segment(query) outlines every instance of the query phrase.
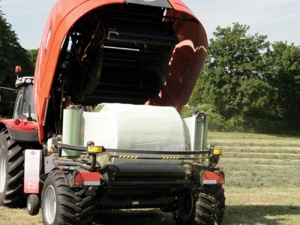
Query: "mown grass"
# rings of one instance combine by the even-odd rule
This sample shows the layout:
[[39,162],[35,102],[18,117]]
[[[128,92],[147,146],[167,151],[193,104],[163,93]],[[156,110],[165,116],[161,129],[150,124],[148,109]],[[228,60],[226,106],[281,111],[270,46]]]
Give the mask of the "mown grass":
[[222,224],[233,225],[294,225],[299,224],[300,218],[300,207],[299,202],[300,194],[298,188],[271,187],[267,188],[259,188],[255,187],[251,188],[243,188],[225,187],[226,193],[226,214]]
[[[226,172],[226,184],[224,185],[226,198],[226,213],[223,221],[223,225],[293,225],[300,224],[300,177],[297,170],[300,166],[300,137],[295,137],[259,134],[231,133],[221,133],[213,132],[209,134],[208,143],[213,143],[219,148],[223,149],[223,154],[219,163],[219,167]],[[97,225],[137,225],[141,224],[146,225],[154,225],[159,224],[168,225],[175,224],[171,214],[164,213],[159,210],[147,211],[117,211],[100,213],[98,218]],[[26,209],[8,209],[0,206],[0,225],[4,225],[8,224],[15,225],[19,224],[38,225],[42,224],[41,214],[34,217],[28,216]]]
[[230,225],[280,225],[278,224],[291,225],[300,224],[300,193],[299,189],[300,181],[300,176],[297,175],[297,170],[300,166],[300,137],[294,137],[270,135],[235,133],[210,133],[208,142],[213,143],[219,148],[223,149],[223,154],[221,159],[219,165],[226,175],[226,184],[224,185],[226,197],[226,213],[223,224]]
[[213,143],[219,148],[223,148],[223,155],[218,165],[225,171],[226,177],[226,187],[250,188],[271,187],[290,187],[295,188],[299,186],[300,182],[300,176],[295,176],[295,169],[300,166],[300,137],[281,137],[274,135],[234,133],[210,133],[208,141],[209,143]]

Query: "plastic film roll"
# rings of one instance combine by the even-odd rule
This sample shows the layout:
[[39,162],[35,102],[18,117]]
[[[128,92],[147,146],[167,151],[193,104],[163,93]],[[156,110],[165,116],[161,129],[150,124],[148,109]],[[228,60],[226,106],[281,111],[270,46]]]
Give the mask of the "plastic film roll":
[[[63,112],[63,123],[62,142],[65,144],[78,145],[79,143],[79,136],[80,122],[80,118],[81,110],[71,109],[64,109]],[[62,154],[64,156],[74,156],[78,155],[78,151],[63,149]]]

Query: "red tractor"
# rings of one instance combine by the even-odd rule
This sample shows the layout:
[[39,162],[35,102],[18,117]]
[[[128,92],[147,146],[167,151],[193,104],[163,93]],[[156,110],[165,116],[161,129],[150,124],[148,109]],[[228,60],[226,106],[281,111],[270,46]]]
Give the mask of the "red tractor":
[[179,113],[188,100],[204,64],[207,53],[207,39],[205,31],[200,22],[181,0],[108,0],[104,1],[88,0],[57,1],[52,9],[46,24],[37,59],[34,77],[18,77],[16,83],[18,91],[13,114],[13,118],[0,121],[0,205],[11,207],[27,206],[29,214],[36,215],[41,207],[44,224],[50,225],[61,224],[92,224],[97,211],[106,209],[137,208],[161,208],[163,211],[173,213],[176,224],[220,224],[224,216],[225,204],[224,190],[221,185],[225,183],[224,173],[216,166],[222,151],[207,143],[207,125],[208,119],[205,113],[197,112],[190,118],[181,119]]

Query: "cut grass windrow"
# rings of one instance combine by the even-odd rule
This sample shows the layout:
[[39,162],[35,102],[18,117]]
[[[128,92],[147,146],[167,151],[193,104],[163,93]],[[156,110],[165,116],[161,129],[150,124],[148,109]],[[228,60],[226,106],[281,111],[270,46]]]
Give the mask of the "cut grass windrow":
[[296,170],[300,165],[300,139],[296,137],[282,137],[269,135],[253,134],[246,134],[238,133],[234,134],[226,133],[212,133],[208,139],[208,143],[212,143],[216,144],[216,148],[220,148],[223,150],[223,154],[220,160],[219,165],[226,175],[226,186],[229,187],[247,188],[264,187],[297,187],[300,183],[300,176],[296,176]]

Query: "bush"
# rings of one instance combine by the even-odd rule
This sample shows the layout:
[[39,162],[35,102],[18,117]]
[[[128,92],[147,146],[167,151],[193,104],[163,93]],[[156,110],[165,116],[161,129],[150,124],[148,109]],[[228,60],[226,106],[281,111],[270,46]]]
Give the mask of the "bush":
[[215,112],[214,107],[208,104],[192,106],[185,106],[182,111],[182,116],[183,118],[192,116],[194,110],[205,112],[209,118],[209,123],[208,127],[209,131],[220,132],[236,132],[257,133],[288,134],[292,134],[296,133],[288,129],[287,124],[283,121],[277,118],[260,117],[263,114],[255,114],[249,115],[245,114],[234,116],[227,120],[219,114]]

